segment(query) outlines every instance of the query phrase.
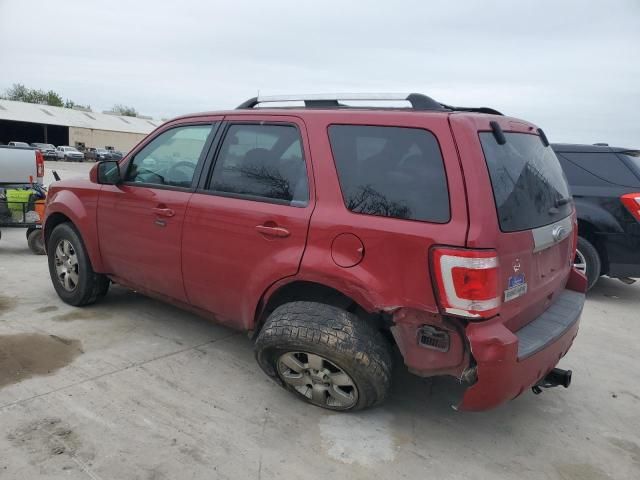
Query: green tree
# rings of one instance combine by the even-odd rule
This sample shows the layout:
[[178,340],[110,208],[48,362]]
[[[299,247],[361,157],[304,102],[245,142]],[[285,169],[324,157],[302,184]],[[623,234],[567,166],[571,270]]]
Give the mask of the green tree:
[[112,109],[113,112],[123,116],[127,116],[136,117],[138,114],[137,110],[133,107],[127,106],[120,104],[115,104]]
[[1,97],[9,100],[20,101],[28,103],[42,104],[62,107],[64,104],[62,97],[56,92],[52,90],[46,91],[35,89],[31,89],[21,84],[13,84],[13,86],[6,90],[4,95]]

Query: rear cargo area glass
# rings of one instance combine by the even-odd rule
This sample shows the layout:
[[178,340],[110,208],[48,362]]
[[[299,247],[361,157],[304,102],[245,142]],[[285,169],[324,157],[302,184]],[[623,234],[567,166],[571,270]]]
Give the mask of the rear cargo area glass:
[[538,135],[519,133],[505,133],[506,143],[500,146],[491,132],[481,132],[479,135],[490,176],[501,230],[505,232],[512,232],[532,229],[553,223],[571,214],[572,204],[566,179],[558,159],[550,146],[545,147]]

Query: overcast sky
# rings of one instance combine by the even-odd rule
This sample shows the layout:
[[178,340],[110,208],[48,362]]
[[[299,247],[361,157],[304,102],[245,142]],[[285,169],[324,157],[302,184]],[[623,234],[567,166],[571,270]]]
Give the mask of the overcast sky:
[[0,0],[0,91],[18,82],[36,88],[57,90],[63,96],[102,112],[117,102],[133,106],[141,113],[165,118],[188,112],[231,108],[256,94],[347,92],[423,92],[445,103],[469,106],[491,106],[509,115],[530,120],[544,128],[552,142],[603,142],[640,149],[640,0],[576,1],[425,1],[332,1],[235,0],[231,2],[183,0],[177,1],[147,0]]

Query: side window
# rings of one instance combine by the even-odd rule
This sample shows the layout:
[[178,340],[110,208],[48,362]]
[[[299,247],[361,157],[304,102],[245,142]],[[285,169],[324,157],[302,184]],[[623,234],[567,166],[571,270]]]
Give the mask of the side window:
[[632,173],[626,165],[613,153],[605,152],[601,153],[562,153],[563,156],[575,164],[603,180],[610,183],[623,186],[635,186],[635,180]]
[[308,204],[309,192],[305,161],[303,156],[300,133],[296,127],[289,125],[263,124],[236,124],[229,127],[219,151],[208,189],[216,193],[242,197],[258,201],[265,200],[301,207]]
[[426,130],[414,128],[344,125],[334,125],[329,127],[330,142],[346,207],[353,212],[365,214],[441,223],[447,223],[450,218],[448,187],[441,152],[435,136]]
[[137,153],[131,162],[125,180],[129,182],[180,187],[187,188],[191,187],[197,164],[207,139],[213,128],[211,124],[205,125],[192,125],[173,128],[159,135]]

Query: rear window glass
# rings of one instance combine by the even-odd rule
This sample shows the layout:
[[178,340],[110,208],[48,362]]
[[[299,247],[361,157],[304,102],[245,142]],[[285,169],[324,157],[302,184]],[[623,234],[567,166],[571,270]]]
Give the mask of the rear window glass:
[[505,145],[499,145],[491,132],[481,132],[479,135],[490,175],[501,231],[512,232],[537,228],[561,220],[570,214],[572,207],[568,186],[563,171],[557,158],[551,147],[545,147],[537,135],[518,133],[505,133],[506,141]]
[[448,189],[442,156],[435,136],[426,130],[410,128],[350,125],[333,125],[328,129],[333,154],[346,207],[353,212],[372,215],[442,223],[448,222],[450,217]]

